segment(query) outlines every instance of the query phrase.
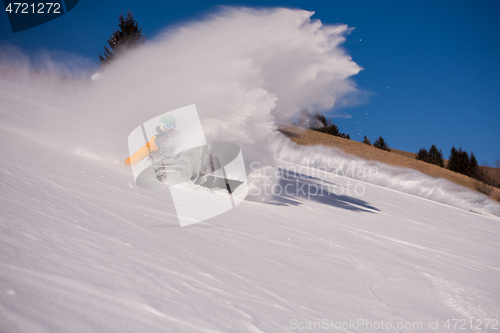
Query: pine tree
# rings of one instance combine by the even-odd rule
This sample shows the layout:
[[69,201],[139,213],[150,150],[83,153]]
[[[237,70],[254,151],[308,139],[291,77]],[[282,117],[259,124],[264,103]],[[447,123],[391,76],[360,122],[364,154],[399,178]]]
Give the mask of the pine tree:
[[317,110],[313,117],[315,119],[321,123],[322,125],[323,126],[318,128],[326,128],[327,126],[327,122],[326,118],[324,114],[320,114]]
[[460,148],[458,152],[459,164],[458,162],[459,168],[459,172],[468,176],[470,176],[469,170],[470,160],[469,154],[465,151],[462,150],[460,146]]
[[[460,147],[457,151],[455,147],[452,147],[450,154],[448,166],[449,170],[469,176],[473,175],[472,174],[471,163],[471,159],[469,156],[469,154]],[[474,156],[474,160],[473,162],[476,166],[474,169],[477,168],[477,162]]]
[[101,62],[101,65],[105,65],[118,56],[124,53],[128,50],[137,46],[144,44],[147,38],[147,37],[142,34],[142,28],[140,28],[129,9],[125,18],[122,13],[119,17],[119,30],[116,30],[108,40],[109,47],[104,46],[104,55],[99,54],[99,58]]
[[447,168],[452,171],[457,172],[458,172],[459,168],[458,167],[458,152],[454,146],[451,149]]
[[373,143],[374,147],[378,148],[383,150],[390,151],[389,145],[387,143],[381,136]]
[[365,136],[364,135],[363,143],[368,144],[366,145],[371,145],[371,141]]
[[467,173],[470,177],[475,178],[477,179],[479,176],[479,167],[476,159],[472,151],[471,152],[469,163],[467,170]]
[[340,134],[339,129],[334,123],[333,124],[329,118],[328,126],[326,128],[325,133],[336,136],[339,136]]
[[442,151],[440,150],[433,144],[429,150],[428,157],[429,155],[429,163],[431,163],[439,166],[442,167],[444,166],[444,161],[442,155]]
[[421,148],[417,154],[416,155],[416,159],[442,167],[444,166],[444,160],[442,156],[442,152],[433,144],[429,150],[428,152],[425,148]]
[[429,162],[429,153],[426,148],[421,148],[415,156],[417,160],[421,160],[422,161],[430,163]]
[[339,130],[337,126],[333,123],[332,124],[331,118],[328,118],[325,125],[320,131],[331,135],[339,136]]

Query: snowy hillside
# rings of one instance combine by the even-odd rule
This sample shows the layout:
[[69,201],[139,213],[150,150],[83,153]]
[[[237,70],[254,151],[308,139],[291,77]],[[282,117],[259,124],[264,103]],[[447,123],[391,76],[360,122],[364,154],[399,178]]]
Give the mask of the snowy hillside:
[[[292,184],[288,192],[299,195],[281,195],[269,203],[244,202],[234,209],[209,221],[180,229],[168,191],[143,190],[135,186],[129,169],[119,164],[72,154],[36,143],[32,137],[1,129],[1,187],[0,332],[290,332],[302,325],[327,319],[336,322],[363,320],[374,323],[422,323],[425,332],[430,322],[438,320],[441,330],[447,319],[474,320],[498,319],[500,288],[500,235],[499,220],[343,177],[322,176],[325,185],[346,190],[344,195],[327,194],[305,197],[294,187],[320,183],[321,179],[291,172],[283,174],[282,185]],[[353,191],[359,183],[366,188],[364,195],[356,196]],[[366,332],[371,330],[360,322],[352,332]],[[422,331],[417,329],[402,329],[406,332]]]
[[[312,106],[327,111],[358,91],[349,78],[362,70],[340,47],[350,29],[345,26],[324,26],[311,18],[312,12],[284,9],[266,10],[230,9],[203,22],[191,22],[120,59],[102,73],[100,80],[78,79],[48,62],[54,74],[33,73],[20,55],[8,57],[21,62],[11,66],[0,64],[0,332],[282,332],[335,330],[349,332],[497,332],[500,328],[500,205],[475,192],[417,172],[356,158],[326,147],[297,147],[276,132],[276,123],[290,121],[302,108]],[[252,194],[234,209],[206,221],[181,229],[169,190],[149,190],[137,187],[130,168],[122,163],[128,156],[127,135],[144,121],[192,103],[197,106],[207,142],[222,141],[240,145]],[[372,177],[357,171],[377,169]]]

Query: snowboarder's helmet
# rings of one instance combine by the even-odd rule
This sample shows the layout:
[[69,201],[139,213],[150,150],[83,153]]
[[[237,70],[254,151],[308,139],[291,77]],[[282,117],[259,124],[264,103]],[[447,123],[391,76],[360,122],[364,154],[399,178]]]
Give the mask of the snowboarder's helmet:
[[163,115],[160,120],[161,124],[161,126],[160,126],[162,130],[167,130],[172,129],[176,127],[176,118],[170,115]]

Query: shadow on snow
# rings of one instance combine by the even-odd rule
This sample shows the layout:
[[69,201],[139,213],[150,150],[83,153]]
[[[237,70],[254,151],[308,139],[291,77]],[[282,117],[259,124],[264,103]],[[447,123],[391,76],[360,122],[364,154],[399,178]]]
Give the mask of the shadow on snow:
[[[274,196],[270,204],[279,205],[300,205],[306,200],[310,200],[335,207],[352,211],[374,213],[380,210],[365,201],[355,197],[355,193],[353,189],[314,177],[288,170],[282,169],[281,172],[282,176],[278,184],[277,188],[281,189],[281,194],[275,193],[279,191],[273,192]],[[348,192],[348,195],[343,194]]]

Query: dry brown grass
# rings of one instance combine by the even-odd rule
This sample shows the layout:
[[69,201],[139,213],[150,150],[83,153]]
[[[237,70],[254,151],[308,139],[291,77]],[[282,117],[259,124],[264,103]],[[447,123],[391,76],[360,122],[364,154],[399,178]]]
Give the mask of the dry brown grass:
[[500,186],[500,169],[487,166],[480,166],[480,176],[484,182],[490,185],[498,187]]
[[494,200],[500,201],[500,189],[485,184],[466,176],[435,165],[414,159],[416,154],[391,148],[391,152],[385,151],[363,143],[334,136],[319,132],[301,128],[294,126],[289,126],[279,129],[293,141],[300,145],[319,145],[332,146],[340,149],[349,154],[366,159],[378,161],[391,165],[410,168],[421,172],[433,177],[437,177],[446,179],[460,185],[487,195]]

